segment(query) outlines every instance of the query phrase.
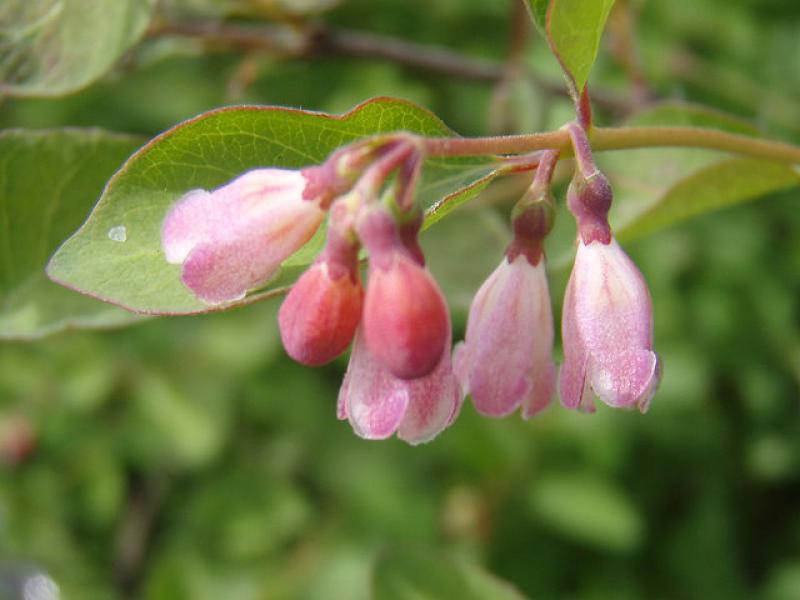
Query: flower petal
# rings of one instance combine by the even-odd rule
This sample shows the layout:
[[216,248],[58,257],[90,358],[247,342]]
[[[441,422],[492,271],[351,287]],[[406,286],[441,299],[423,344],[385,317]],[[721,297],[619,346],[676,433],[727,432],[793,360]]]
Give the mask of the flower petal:
[[652,350],[652,303],[642,275],[613,238],[607,245],[596,241],[587,245],[580,241],[564,304],[563,331],[565,361],[561,375],[562,400],[567,407],[587,406],[586,394],[589,384],[604,403],[615,407],[638,406],[645,410],[659,379],[658,357]]
[[348,368],[340,393],[337,412],[340,418],[348,418],[356,434],[366,439],[381,439],[389,437],[396,432],[400,438],[414,445],[428,441],[453,422],[461,406],[461,392],[457,380],[452,371],[449,353],[445,355],[434,372],[425,377],[412,380],[405,380],[394,377],[371,352],[364,339],[363,331],[359,329],[356,334],[353,350]]
[[554,367],[552,359],[553,330],[550,300],[543,259],[533,266],[523,254],[518,254],[510,264],[506,257],[479,290],[470,309],[465,346],[456,358],[456,370],[464,389],[470,393],[477,410],[487,416],[500,417],[513,412],[525,401],[529,417],[549,404],[554,386]]
[[408,391],[402,386],[400,381],[390,375],[369,350],[364,339],[363,333],[360,328],[356,333],[352,353],[345,380],[346,388],[341,389],[344,396],[343,408],[339,414],[347,414],[355,433],[366,439],[384,439],[393,435],[404,418],[409,402]]
[[[435,370],[427,376],[413,380],[401,381],[409,393],[409,405],[398,431],[398,437],[413,445],[430,441],[454,421],[461,407],[463,397],[459,383],[452,369],[450,354],[446,351]],[[450,336],[448,335],[446,347],[450,347]]]
[[196,245],[207,239],[210,232],[225,225],[224,212],[217,210],[220,201],[210,193],[201,189],[189,191],[171,208],[163,224],[161,234],[162,243],[168,263],[181,264]]
[[199,190],[188,193],[169,211],[162,228],[162,242],[168,262],[183,262],[182,280],[199,298],[211,305],[241,299],[247,290],[264,282],[276,272],[282,262],[311,238],[325,215],[317,204],[301,199],[306,180],[300,172],[280,169],[258,169],[247,173],[211,193]]

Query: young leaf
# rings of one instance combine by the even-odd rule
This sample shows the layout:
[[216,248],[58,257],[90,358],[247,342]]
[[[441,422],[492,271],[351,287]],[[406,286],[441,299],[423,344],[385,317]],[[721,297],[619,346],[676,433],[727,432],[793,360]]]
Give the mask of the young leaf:
[[377,562],[373,577],[373,597],[383,600],[407,600],[451,598],[462,600],[483,600],[489,598],[496,600],[524,600],[524,596],[510,584],[496,578],[479,567],[451,559],[445,555],[433,551],[416,548],[397,548],[385,553]]
[[122,162],[142,142],[139,138],[93,130],[74,130],[42,131],[8,130],[0,134],[0,339],[36,337],[70,327],[97,327],[119,325],[136,319],[135,315],[55,285],[46,278],[44,268],[50,255],[65,236],[81,223],[109,177]]
[[70,93],[87,85],[108,71],[122,54],[138,41],[148,25],[156,0],[4,0],[0,15],[0,93],[18,96],[56,96]]
[[571,86],[574,95],[580,95],[588,79],[589,74],[596,58],[602,34],[614,0],[527,0],[533,20],[546,37],[551,50],[558,60]]
[[[362,137],[401,129],[431,136],[454,135],[435,115],[409,102],[384,98],[371,100],[340,116],[273,107],[237,107],[213,111],[181,124],[151,141],[131,158],[111,180],[87,222],[56,252],[48,268],[49,275],[61,284],[138,312],[158,314],[187,314],[219,309],[202,304],[180,281],[180,267],[166,263],[160,240],[160,227],[170,205],[190,189],[214,189],[251,168],[270,166],[295,168],[322,162],[335,148]],[[435,220],[456,205],[472,197],[494,177],[497,164],[491,157],[477,158],[435,158],[426,162],[418,198]],[[313,252],[301,250],[302,261],[296,256],[285,263],[281,272],[265,289],[242,300],[246,303],[279,291],[292,283],[313,257]],[[125,243],[115,240],[114,231],[126,231]],[[311,247],[320,242],[311,239]]]

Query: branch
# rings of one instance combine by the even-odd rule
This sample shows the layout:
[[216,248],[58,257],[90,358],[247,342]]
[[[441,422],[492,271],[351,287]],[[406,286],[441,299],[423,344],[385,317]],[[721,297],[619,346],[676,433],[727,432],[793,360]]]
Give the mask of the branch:
[[[148,38],[171,36],[198,38],[206,42],[246,51],[260,50],[286,58],[307,58],[318,59],[333,56],[385,61],[430,74],[478,82],[500,83],[507,75],[506,66],[502,62],[466,57],[453,51],[437,46],[413,43],[394,37],[346,29],[323,26],[302,29],[297,27],[270,24],[248,25],[201,22],[176,22],[157,25],[149,31]],[[592,99],[602,109],[618,114],[630,112],[630,101],[621,96],[593,89]],[[569,97],[563,83],[543,79],[527,71],[524,75],[546,94],[562,97]]]
[[[800,164],[800,147],[783,142],[763,139],[711,129],[688,127],[620,127],[616,128],[594,128],[591,133],[592,148],[597,151],[657,147],[687,147],[711,149],[740,154],[753,157],[796,164]],[[530,134],[496,137],[460,138],[426,138],[423,143],[430,156],[445,156],[493,154],[516,154],[548,149],[558,149],[566,156],[572,156],[569,134],[565,129],[554,131]]]

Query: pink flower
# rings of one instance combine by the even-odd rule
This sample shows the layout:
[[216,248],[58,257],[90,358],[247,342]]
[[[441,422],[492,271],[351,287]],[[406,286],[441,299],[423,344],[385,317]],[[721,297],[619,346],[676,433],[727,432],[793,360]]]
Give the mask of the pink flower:
[[324,215],[317,201],[303,199],[307,178],[299,171],[269,168],[250,171],[214,191],[194,190],[187,193],[169,210],[162,227],[162,243],[168,263],[182,264],[182,281],[195,295],[208,304],[219,304],[243,298],[247,290],[262,284],[275,274],[282,262],[307,242],[319,227]]
[[[449,352],[445,353],[434,370],[427,376],[411,380],[395,378],[369,348],[362,330],[356,332],[353,350],[339,396],[337,414],[340,419],[349,419],[355,433],[366,439],[385,439],[397,433],[398,437],[414,445],[429,441],[454,421],[460,409],[462,395],[456,378],[453,374]],[[448,334],[447,343],[449,348],[450,339]]]
[[454,358],[455,370],[465,394],[470,393],[477,410],[487,416],[500,417],[510,413],[522,405],[524,418],[529,418],[549,406],[555,387],[555,366],[552,359],[553,329],[552,314],[544,260],[533,266],[525,254],[519,253],[514,258],[506,257],[480,288],[473,301],[469,314],[465,342],[456,347]]
[[587,242],[579,236],[577,255],[565,296],[562,319],[562,336],[565,358],[560,374],[560,392],[564,407],[594,411],[592,391],[605,403],[614,407],[638,407],[642,412],[646,410],[659,382],[660,370],[658,357],[653,351],[653,324],[651,299],[641,273],[613,238],[607,243],[598,240]]
[[365,340],[371,352],[396,378],[411,379],[426,376],[436,368],[449,345],[450,329],[448,310],[443,296],[431,274],[419,261],[418,247],[403,238],[392,217],[380,208],[366,215],[360,230],[361,236],[370,253],[370,270],[363,315]]
[[328,362],[343,352],[351,342],[361,318],[363,299],[363,293],[358,270],[358,244],[349,242],[332,224],[328,231],[328,243],[322,254],[294,285],[282,305],[278,317],[283,344],[289,355],[299,362],[311,366],[317,366]]

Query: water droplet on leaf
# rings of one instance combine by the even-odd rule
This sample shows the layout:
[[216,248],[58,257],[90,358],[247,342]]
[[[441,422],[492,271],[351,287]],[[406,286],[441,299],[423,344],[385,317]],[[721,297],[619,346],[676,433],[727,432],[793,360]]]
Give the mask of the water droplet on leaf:
[[108,238],[113,241],[120,242],[125,242],[127,238],[127,231],[125,226],[120,225],[111,228],[108,232]]

